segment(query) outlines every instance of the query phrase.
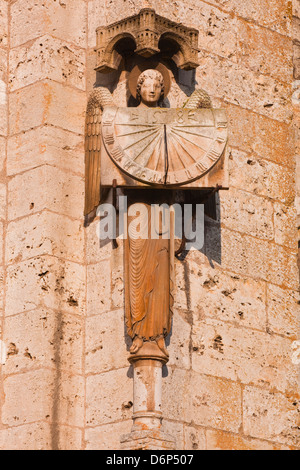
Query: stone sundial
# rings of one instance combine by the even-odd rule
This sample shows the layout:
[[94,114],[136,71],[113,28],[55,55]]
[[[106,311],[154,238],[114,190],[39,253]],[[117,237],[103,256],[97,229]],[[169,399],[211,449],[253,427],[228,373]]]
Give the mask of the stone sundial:
[[227,140],[226,116],[222,110],[206,109],[155,109],[105,108],[103,116],[103,139],[107,153],[118,167],[129,176],[147,184],[156,185],[182,185],[196,180],[210,170],[222,156]]
[[[170,52],[169,62],[186,71],[197,68],[197,31],[177,24],[155,14],[154,10],[146,9],[135,16],[98,30],[97,69],[100,73],[118,70],[123,56],[138,62],[132,67],[128,66],[128,89],[139,104],[135,107],[121,107],[115,103],[109,89],[102,87],[95,89],[88,102],[86,126],[86,186],[85,215],[90,214],[101,202],[101,187],[122,189],[137,188],[160,189],[162,198],[168,188],[173,190],[191,188],[198,190],[219,189],[220,185],[227,186],[227,120],[224,110],[213,108],[209,95],[203,90],[197,88],[180,108],[161,107],[171,88],[171,65],[167,66],[165,55]],[[154,444],[158,448],[174,448],[174,439],[165,434],[162,427],[162,367],[170,360],[165,341],[171,331],[173,310],[174,265],[175,248],[174,209],[170,208],[170,237],[165,240],[160,229],[158,238],[152,239],[148,230],[152,215],[152,203],[143,199],[142,191],[137,191],[137,196],[146,208],[142,224],[147,235],[144,239],[131,232],[131,216],[129,207],[124,244],[125,319],[127,333],[132,339],[128,360],[133,365],[134,373],[133,429],[131,433],[121,439],[124,448],[145,448]]]

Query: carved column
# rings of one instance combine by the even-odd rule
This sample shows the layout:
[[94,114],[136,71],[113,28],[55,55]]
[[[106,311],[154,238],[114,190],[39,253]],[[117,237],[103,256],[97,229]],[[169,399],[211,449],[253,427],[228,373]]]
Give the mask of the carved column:
[[130,355],[129,362],[133,365],[134,375],[134,386],[133,425],[131,433],[127,435],[122,436],[121,441],[123,449],[164,449],[175,450],[175,440],[163,430],[162,419],[162,368],[168,361],[168,357],[161,352],[155,343],[151,342],[146,342],[137,355]]

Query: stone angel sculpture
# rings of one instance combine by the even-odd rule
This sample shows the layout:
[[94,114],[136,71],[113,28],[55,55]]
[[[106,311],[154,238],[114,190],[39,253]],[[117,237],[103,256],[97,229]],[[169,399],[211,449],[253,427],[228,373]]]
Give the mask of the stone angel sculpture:
[[[172,294],[172,286],[174,247],[171,235],[171,240],[159,238],[152,240],[150,233],[147,239],[137,238],[128,228],[128,235],[125,245],[125,321],[128,333],[133,341],[130,351],[131,355],[138,355],[146,343],[156,344],[161,354],[167,358],[168,354],[165,344],[165,340],[171,329],[173,299]],[[100,204],[100,155],[101,147],[104,143],[101,136],[101,128],[102,114],[106,107],[111,108],[115,107],[112,96],[106,88],[97,88],[90,96],[87,109],[86,132],[86,186],[85,215],[94,210]],[[159,69],[147,69],[136,75],[135,80],[131,81],[130,89],[139,102],[138,108],[145,111],[160,107],[159,103],[165,98],[170,85],[170,79],[166,68]],[[211,99],[204,90],[196,90],[182,107],[188,109],[211,108]],[[151,207],[148,202],[147,207],[148,218],[147,223],[150,228]],[[147,131],[140,130],[139,134]],[[130,227],[130,217],[128,221]],[[141,138],[137,135],[137,139]]]
[[[102,142],[101,131],[101,126],[103,110],[107,107],[112,107],[117,106],[114,102],[113,97],[109,90],[104,87],[97,87],[91,94],[88,101],[86,121],[85,140],[85,207],[84,214],[87,215],[93,211],[100,203],[100,155]],[[147,70],[140,74],[136,83],[137,88],[135,95],[140,101],[140,106],[145,107],[156,107],[166,95],[165,88],[166,71],[163,67],[164,75],[156,70]],[[211,100],[207,92],[201,89],[196,89],[182,106],[182,108],[195,109],[212,107]],[[142,97],[140,92],[146,76],[149,81],[149,73],[152,78],[154,73],[158,78],[158,83],[160,84],[158,88],[159,92],[154,95],[154,100],[151,96],[149,102],[144,90]]]

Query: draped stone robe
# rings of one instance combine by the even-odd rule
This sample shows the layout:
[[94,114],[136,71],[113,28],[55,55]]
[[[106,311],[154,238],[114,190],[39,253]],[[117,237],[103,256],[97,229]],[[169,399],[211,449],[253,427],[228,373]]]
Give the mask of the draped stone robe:
[[[170,254],[172,244],[172,240],[164,239],[159,234],[159,239],[151,239],[151,206],[147,203],[148,217],[148,239],[136,239],[128,230],[128,237],[125,247],[125,268],[127,272],[126,279],[126,304],[125,313],[127,330],[129,335],[133,340],[136,336],[146,341],[156,340],[159,337],[165,337],[170,333],[172,317],[172,302],[171,289],[172,285],[171,280],[173,267]],[[129,216],[128,221],[128,227],[131,220]]]

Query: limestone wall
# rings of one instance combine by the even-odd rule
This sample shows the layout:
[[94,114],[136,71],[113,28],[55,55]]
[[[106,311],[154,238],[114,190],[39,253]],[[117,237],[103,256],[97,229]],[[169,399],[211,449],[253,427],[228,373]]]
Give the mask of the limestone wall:
[[300,270],[300,154],[299,150],[300,134],[300,4],[298,0],[294,0],[293,17],[294,60],[294,81],[293,92],[294,118],[295,139],[296,147],[296,204],[297,216],[298,238],[298,265]]
[[[197,83],[211,94],[214,106],[226,108],[230,123],[230,191],[220,193],[219,221],[206,220],[205,248],[200,252],[191,252],[176,264],[175,315],[169,344],[170,360],[163,377],[163,404],[166,430],[177,438],[177,449],[282,449],[299,447],[299,396],[298,367],[292,363],[292,345],[298,335],[298,291],[295,156],[294,130],[297,126],[297,105],[292,98],[294,81],[298,80],[297,61],[293,78],[293,49],[292,4],[286,0],[184,0],[134,0],[0,0],[0,229],[2,234],[0,281],[1,338],[8,352],[1,368],[0,397],[0,449],[118,449],[120,435],[130,431],[132,408],[132,373],[127,361],[128,338],[124,335],[123,245],[114,251],[109,243],[101,248],[96,233],[97,220],[88,227],[83,227],[84,173],[84,119],[88,93],[101,78],[94,73],[96,28],[138,12],[144,6],[154,7],[158,14],[199,29],[200,66],[196,76]],[[179,76],[179,86],[175,82],[170,104],[176,105],[188,89],[185,76]],[[124,72],[114,95],[122,98],[126,76]],[[295,0],[294,15],[298,16],[299,2]]]

